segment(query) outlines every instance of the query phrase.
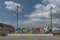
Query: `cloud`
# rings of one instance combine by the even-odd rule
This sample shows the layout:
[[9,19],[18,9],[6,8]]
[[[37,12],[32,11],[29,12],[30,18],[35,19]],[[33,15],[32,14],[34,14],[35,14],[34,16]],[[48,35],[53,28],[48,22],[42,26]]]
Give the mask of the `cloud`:
[[[54,6],[54,11],[52,12],[54,12],[52,16],[53,16],[53,20],[54,24],[60,24],[60,0],[48,0],[52,6],[53,4]],[[45,1],[46,1],[47,0],[45,0]]]
[[11,1],[6,1],[4,2],[6,6],[6,9],[11,10],[16,10],[18,4],[19,10],[20,12],[22,9],[21,4],[15,3]]
[[43,4],[46,6],[47,5],[50,3],[48,0],[43,0],[42,3]]
[[[44,0],[44,1],[49,1],[50,3],[48,5],[45,6],[41,4],[37,4],[34,7],[35,8],[35,11],[34,12],[32,12],[32,14],[30,15],[30,18],[34,19],[35,18],[37,19],[38,18],[38,19],[44,19],[45,18],[47,20],[46,18],[50,18],[50,8],[53,7],[52,13],[53,15],[52,16],[53,16],[53,21],[55,22],[54,19],[56,19],[56,21],[58,21],[57,23],[59,22],[58,20],[60,20],[60,16],[59,15],[60,15],[60,5],[59,4],[60,4],[60,0]],[[58,18],[58,19],[57,19]]]
[[[34,5],[35,11],[31,13],[33,14],[29,15],[29,18],[34,21],[42,22],[47,20],[49,20],[50,16],[50,8],[52,7],[47,7],[50,5],[45,6],[41,4],[36,4],[35,7]],[[44,21],[42,21],[42,20],[43,20]],[[48,22],[49,21],[47,21],[47,22]]]
[[[49,1],[49,2],[46,6],[41,4],[35,4],[34,9],[36,10],[32,12],[33,13],[29,15],[25,15],[30,18],[25,22],[27,22],[27,21],[32,23],[30,24],[31,26],[34,25],[36,26],[34,27],[43,25],[45,26],[46,24],[48,26],[49,25],[50,27],[51,21],[50,17],[51,19],[50,8],[53,7],[52,11],[53,21],[52,19],[53,23],[52,21],[54,28],[57,24],[59,27],[60,23],[60,0],[45,0],[43,1]],[[47,2],[45,2],[45,3],[46,3]],[[27,24],[28,24],[29,23],[27,23]],[[55,25],[55,26],[54,27],[54,25]]]
[[[41,4],[35,4],[34,9],[36,10],[34,11],[29,15],[24,15],[28,17],[28,19],[23,21],[20,20],[19,23],[20,28],[21,27],[26,27],[24,26],[29,27],[39,27],[44,26],[42,27],[46,26],[50,26],[51,22],[50,15],[50,8],[53,7],[52,13],[53,19],[52,21],[54,22],[52,22],[54,27],[56,27],[57,24],[60,25],[60,1],[58,0],[45,0],[43,1],[49,1],[49,2],[46,6]],[[45,2],[45,3],[46,3],[47,2]]]
[[53,24],[59,24],[60,26],[60,19],[53,19],[52,22],[53,20]]
[[51,2],[49,3],[55,5],[55,9],[54,7],[55,13],[53,15],[54,18],[59,19],[60,19],[60,0],[48,0]]
[[[33,18],[50,18],[50,10],[51,6],[56,7],[54,5],[50,4],[46,6],[45,6],[41,4],[37,4],[34,6],[35,10],[36,11],[32,12],[32,14],[28,17]],[[53,14],[55,12],[54,8],[53,10]]]

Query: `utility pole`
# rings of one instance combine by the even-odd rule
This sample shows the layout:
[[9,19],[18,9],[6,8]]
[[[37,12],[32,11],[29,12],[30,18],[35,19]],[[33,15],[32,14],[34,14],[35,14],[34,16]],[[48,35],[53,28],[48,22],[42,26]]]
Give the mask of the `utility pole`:
[[51,33],[52,31],[52,11],[53,7],[50,8],[51,20]]

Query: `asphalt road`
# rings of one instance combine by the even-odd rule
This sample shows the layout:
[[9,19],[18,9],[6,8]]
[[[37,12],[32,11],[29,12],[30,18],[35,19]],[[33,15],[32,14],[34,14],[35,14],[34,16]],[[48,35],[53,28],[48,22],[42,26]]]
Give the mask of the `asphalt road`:
[[4,37],[0,37],[0,40],[60,40],[60,36],[6,36]]

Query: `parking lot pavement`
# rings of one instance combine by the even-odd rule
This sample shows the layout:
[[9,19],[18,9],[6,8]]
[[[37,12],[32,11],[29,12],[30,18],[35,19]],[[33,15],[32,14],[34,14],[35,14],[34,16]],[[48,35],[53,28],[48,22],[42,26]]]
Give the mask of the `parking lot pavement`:
[[60,37],[58,36],[3,36],[5,37],[0,37],[0,40],[60,40]]

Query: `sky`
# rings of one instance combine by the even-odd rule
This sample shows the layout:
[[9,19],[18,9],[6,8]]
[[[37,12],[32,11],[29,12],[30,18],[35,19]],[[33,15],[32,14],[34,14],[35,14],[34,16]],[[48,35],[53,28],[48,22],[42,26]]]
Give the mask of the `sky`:
[[0,0],[0,23],[6,23],[4,24],[14,25],[12,26],[16,27],[17,15],[16,16],[17,12],[17,8],[16,10],[17,6],[16,8],[17,4],[19,7],[18,11],[19,9],[18,13],[19,15],[18,19],[19,18],[18,22],[19,26],[19,28],[26,27],[41,27],[52,26],[50,25],[51,23],[51,18],[50,20],[51,17],[50,8],[53,7],[52,12],[52,19],[53,17],[52,21],[53,27],[57,27],[60,26],[60,0]]

